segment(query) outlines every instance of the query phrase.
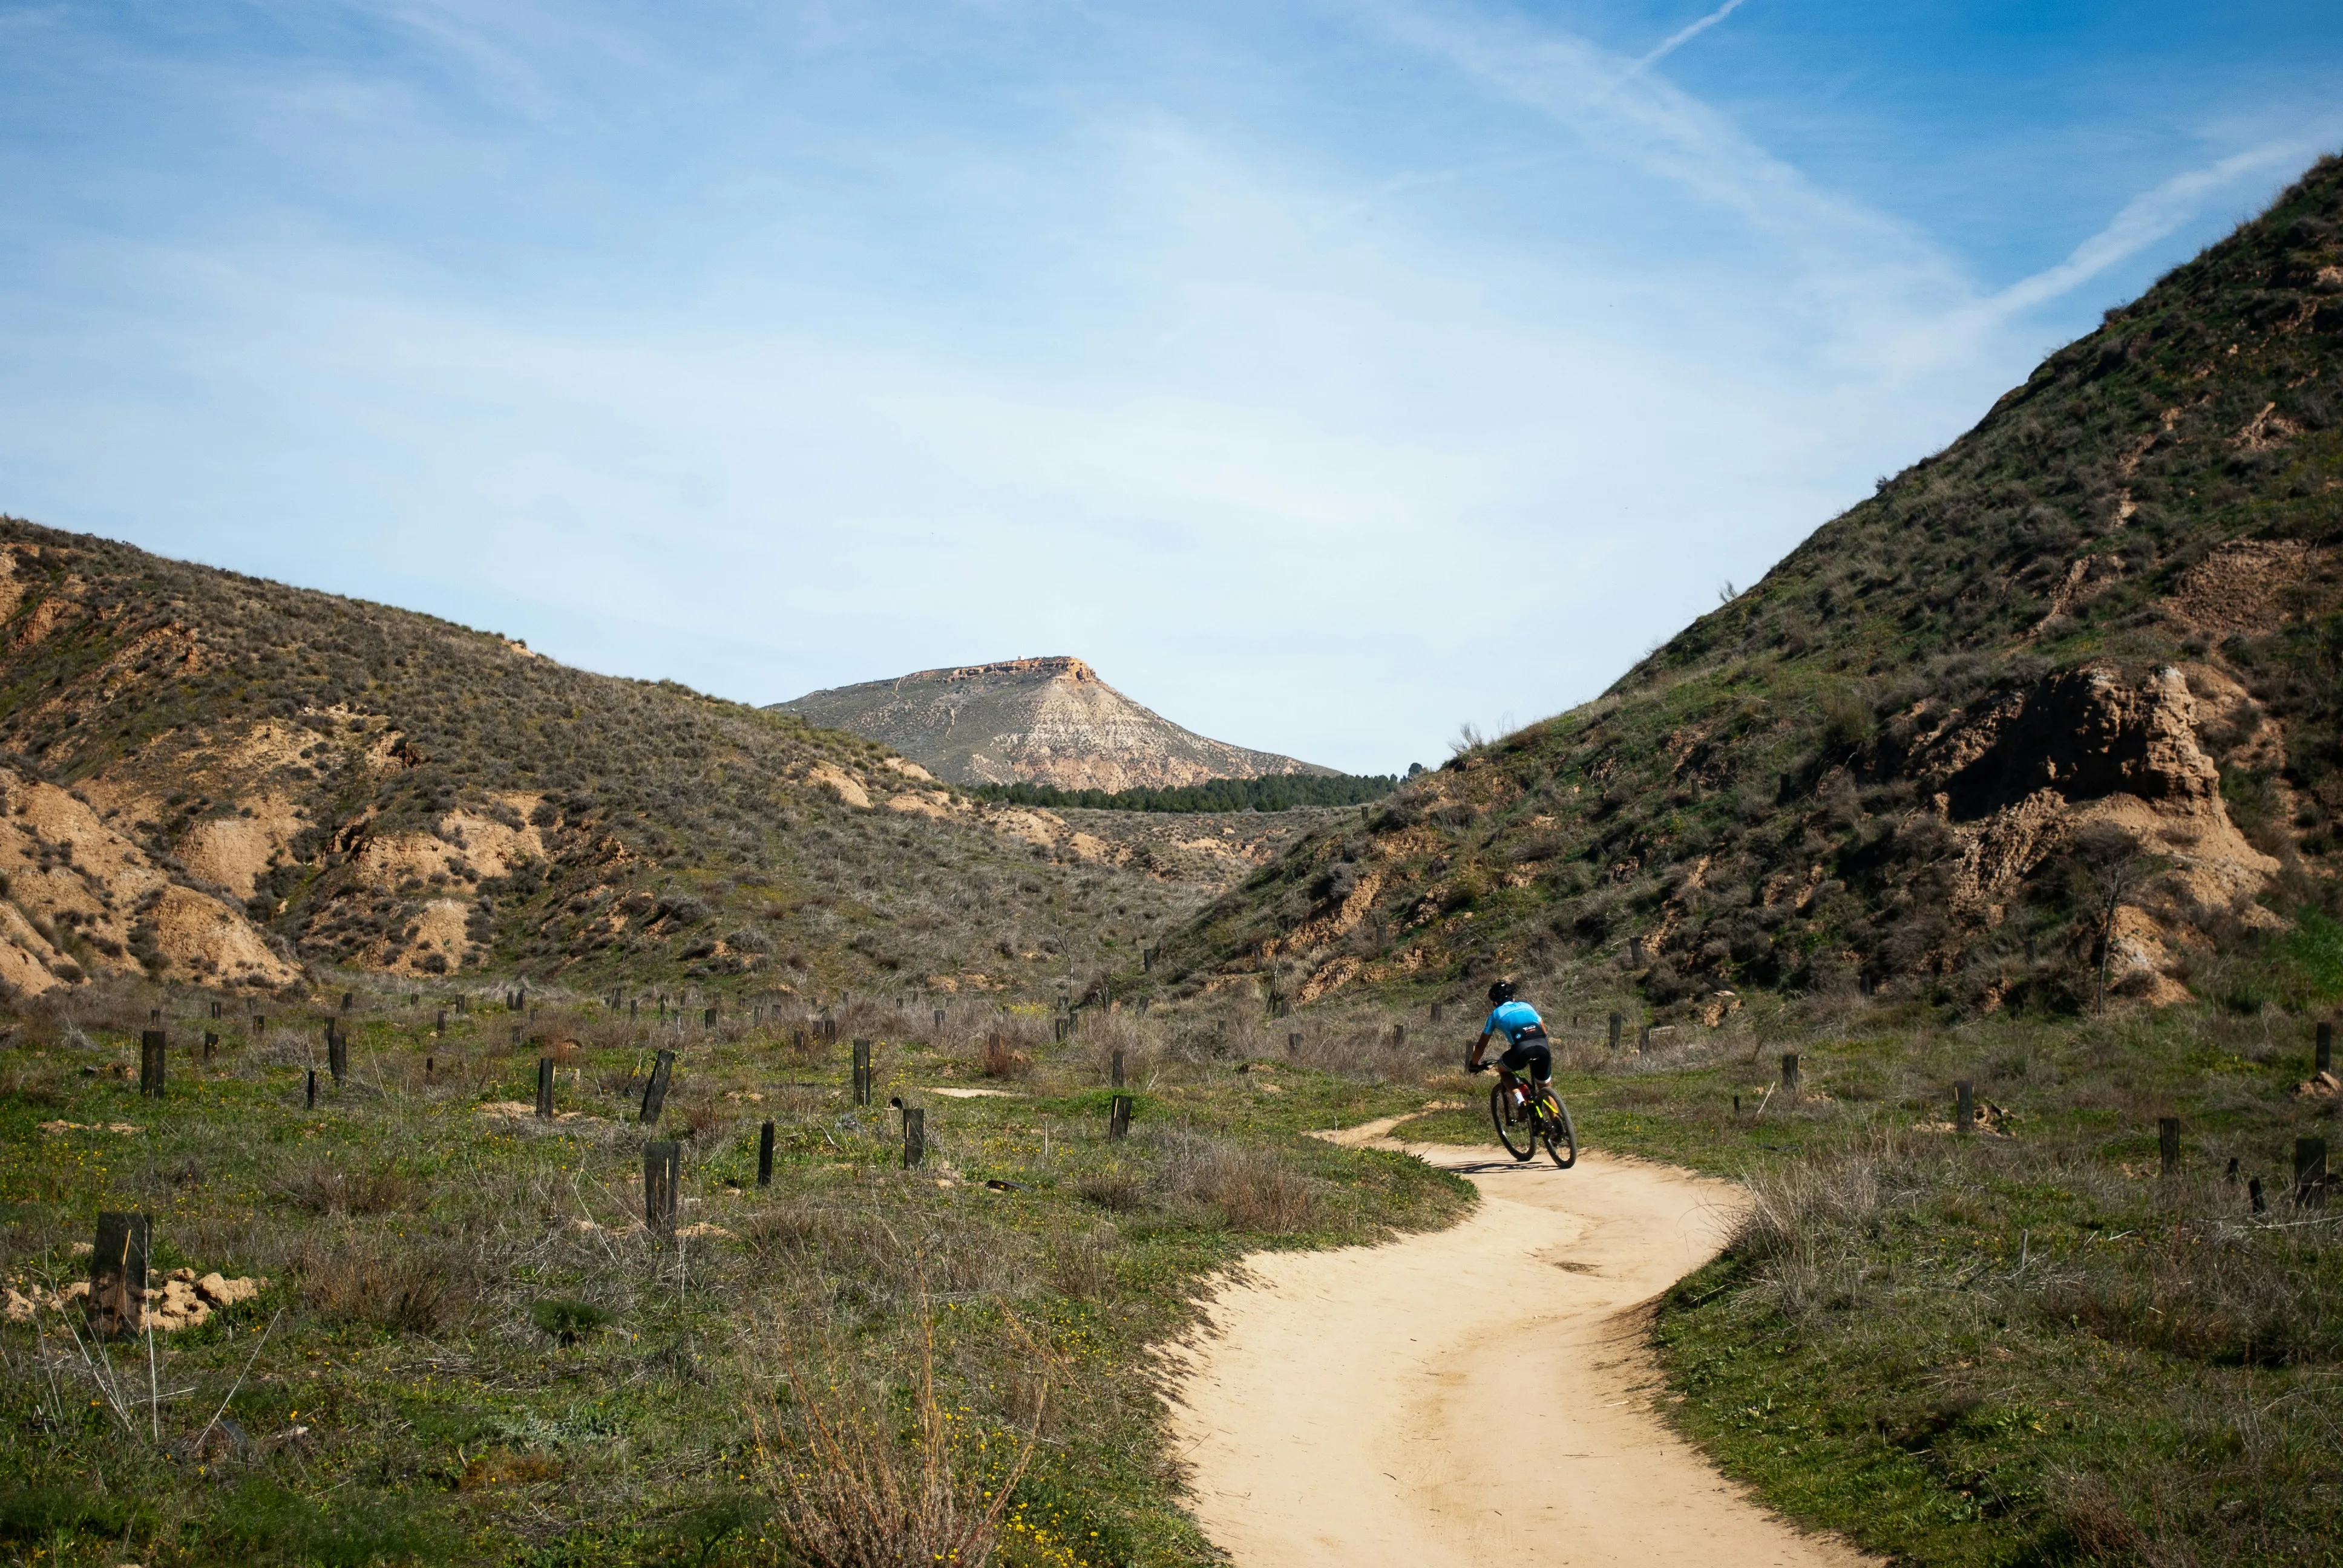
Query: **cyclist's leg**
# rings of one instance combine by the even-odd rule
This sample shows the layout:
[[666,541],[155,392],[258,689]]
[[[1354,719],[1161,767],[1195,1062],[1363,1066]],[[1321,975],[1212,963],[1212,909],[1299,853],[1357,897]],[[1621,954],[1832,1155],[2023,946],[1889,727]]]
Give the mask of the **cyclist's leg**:
[[1508,1094],[1509,1120],[1513,1119],[1522,1102],[1517,1091],[1522,1089],[1521,1070],[1530,1060],[1519,1045],[1510,1047],[1495,1062]]

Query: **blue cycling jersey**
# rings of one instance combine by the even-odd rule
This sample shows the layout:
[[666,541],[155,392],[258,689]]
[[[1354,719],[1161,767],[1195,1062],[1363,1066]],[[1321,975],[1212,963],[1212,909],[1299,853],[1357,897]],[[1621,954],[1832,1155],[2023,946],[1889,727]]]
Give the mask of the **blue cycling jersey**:
[[1543,1020],[1534,1008],[1520,1000],[1510,1000],[1501,1004],[1490,1013],[1483,1030],[1483,1035],[1503,1032],[1509,1045],[1517,1044],[1523,1034],[1534,1028],[1543,1034]]

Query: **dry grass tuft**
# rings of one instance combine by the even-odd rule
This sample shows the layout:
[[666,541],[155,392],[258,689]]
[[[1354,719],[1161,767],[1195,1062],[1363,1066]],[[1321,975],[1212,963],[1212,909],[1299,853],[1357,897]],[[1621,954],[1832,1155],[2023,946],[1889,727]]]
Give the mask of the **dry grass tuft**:
[[1026,1053],[1014,1050],[1001,1034],[995,1033],[987,1039],[979,1055],[977,1065],[980,1074],[991,1078],[1013,1078],[1025,1076],[1031,1072],[1033,1060]]
[[918,1379],[910,1401],[915,1430],[905,1435],[878,1392],[862,1385],[842,1360],[813,1367],[786,1344],[783,1349],[791,1401],[779,1428],[769,1442],[761,1419],[755,1418],[759,1475],[776,1500],[776,1521],[796,1560],[822,1568],[931,1568],[934,1563],[979,1564],[990,1556],[1011,1493],[1031,1460],[1047,1394],[1047,1380],[1036,1382],[1025,1430],[1009,1440],[1010,1452],[995,1452],[986,1433],[960,1429],[936,1390],[932,1319],[923,1312]]
[[1233,1229],[1274,1234],[1290,1233],[1307,1225],[1315,1204],[1312,1181],[1271,1149],[1238,1145],[1192,1133],[1172,1131],[1161,1135],[1162,1156],[1154,1177],[1156,1190],[1170,1202],[1199,1200],[1218,1209]]
[[457,1247],[394,1237],[347,1234],[309,1243],[291,1261],[304,1304],[321,1317],[367,1325],[395,1332],[438,1336],[477,1321],[483,1308],[476,1260]]
[[367,1216],[410,1211],[418,1207],[421,1189],[411,1178],[385,1168],[363,1171],[345,1171],[319,1161],[296,1167],[276,1185],[277,1195],[316,1213]]

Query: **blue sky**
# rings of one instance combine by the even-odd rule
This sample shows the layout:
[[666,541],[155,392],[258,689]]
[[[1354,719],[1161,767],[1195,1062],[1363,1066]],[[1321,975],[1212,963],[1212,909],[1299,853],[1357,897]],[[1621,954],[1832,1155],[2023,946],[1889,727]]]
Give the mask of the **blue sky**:
[[1167,716],[1212,735],[1365,771],[1440,760],[1458,723],[1525,722],[1595,694],[1642,653],[1896,468],[1950,441],[2039,357],[2258,207],[2343,131],[2343,10],[2328,4],[1445,3],[554,5],[478,0],[79,5],[0,4],[0,509],[209,563],[414,608],[508,633],[568,662],[759,701],[942,663],[1071,651]]

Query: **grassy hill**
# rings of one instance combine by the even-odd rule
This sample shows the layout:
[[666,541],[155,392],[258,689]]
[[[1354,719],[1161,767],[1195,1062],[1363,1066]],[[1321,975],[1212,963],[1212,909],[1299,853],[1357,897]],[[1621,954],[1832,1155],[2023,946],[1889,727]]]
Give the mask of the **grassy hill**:
[[2096,1003],[2103,989],[2159,1000],[2210,994],[2247,1005],[2336,977],[2333,871],[2342,852],[2343,638],[2343,162],[2328,158],[2254,220],[2047,359],[1969,432],[1825,526],[1757,584],[1658,648],[1597,701],[1470,751],[1404,788],[1367,823],[1322,834],[1227,898],[1167,948],[1188,985],[1237,974],[1304,1001],[1352,984],[1448,988],[1493,974],[1594,962],[1625,967],[1662,1018],[1718,1018],[1753,987],[1919,999],[1966,1012]]
[[816,994],[884,987],[1039,993],[1137,966],[1139,941],[1195,903],[1222,858],[1152,854],[1095,822],[1079,833],[1055,814],[978,803],[872,742],[665,683],[614,679],[562,666],[508,639],[409,612],[161,558],[123,545],[0,518],[0,980],[22,994],[107,972],[194,983],[283,985],[307,970],[338,967],[436,981],[486,969],[580,988]]

